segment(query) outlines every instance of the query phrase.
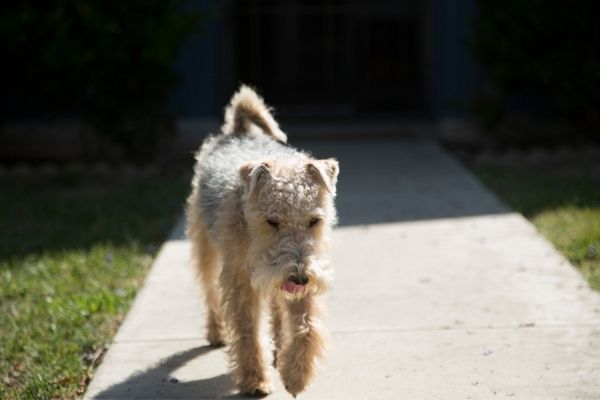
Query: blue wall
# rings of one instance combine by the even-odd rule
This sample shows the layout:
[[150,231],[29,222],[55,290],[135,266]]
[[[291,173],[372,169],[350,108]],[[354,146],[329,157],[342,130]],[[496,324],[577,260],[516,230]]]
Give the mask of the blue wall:
[[437,118],[447,118],[464,116],[468,114],[468,104],[475,96],[483,81],[481,68],[473,60],[466,46],[471,32],[470,28],[472,19],[476,12],[475,0],[433,0],[433,53],[432,114]]
[[[483,81],[481,68],[475,64],[466,47],[470,32],[471,19],[476,12],[475,0],[432,0],[432,51],[431,114],[438,119],[467,116],[469,103],[475,96]],[[226,54],[224,35],[225,29],[220,2],[212,0],[191,0],[187,5],[193,9],[206,11],[209,15],[202,33],[193,35],[183,44],[175,66],[180,75],[180,82],[170,95],[168,108],[176,118],[219,118],[228,95],[224,93],[226,81],[231,77],[225,76],[227,69],[223,61]]]
[[223,106],[222,101],[222,87],[224,80],[222,75],[223,65],[223,21],[221,13],[216,1],[208,0],[192,0],[187,3],[187,8],[204,12],[207,18],[202,24],[203,28],[201,32],[190,36],[182,45],[178,56],[175,62],[175,68],[179,76],[179,83],[171,93],[168,100],[167,109],[177,118],[196,118],[215,117],[219,115]]

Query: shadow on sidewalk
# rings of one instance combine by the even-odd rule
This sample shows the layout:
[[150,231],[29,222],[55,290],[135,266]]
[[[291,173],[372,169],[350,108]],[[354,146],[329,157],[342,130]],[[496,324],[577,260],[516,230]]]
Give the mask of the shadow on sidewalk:
[[305,141],[292,144],[309,151],[318,158],[336,157],[340,164],[340,172],[338,184],[338,195],[336,200],[340,227],[357,225],[389,223],[446,218],[453,218],[506,213],[510,211],[456,160],[442,149],[435,141],[427,138],[407,138],[400,139],[315,141]]
[[171,373],[194,359],[212,351],[219,351],[209,346],[201,346],[177,353],[164,359],[148,370],[136,373],[131,376],[124,381],[116,384],[94,396],[93,399],[146,399],[157,398],[180,399],[205,399],[220,398],[243,399],[244,397],[233,393],[235,389],[231,378],[228,374],[223,374],[209,378],[185,382],[171,381]]

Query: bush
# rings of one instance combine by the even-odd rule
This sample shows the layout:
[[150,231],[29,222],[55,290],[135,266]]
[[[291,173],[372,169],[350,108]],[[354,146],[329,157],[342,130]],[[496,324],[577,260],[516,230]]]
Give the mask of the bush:
[[[490,0],[478,0],[479,14],[474,25],[474,34],[470,45],[473,55],[485,68],[493,94],[487,99],[498,100],[498,105],[509,95],[526,91],[548,100],[550,105],[568,119],[584,121],[596,127],[600,127],[600,33],[597,8],[592,1],[577,1],[566,3],[559,0],[508,0],[501,2]],[[488,103],[479,106],[494,119],[499,115]]]
[[170,121],[163,108],[168,90],[176,81],[172,63],[179,44],[187,34],[198,28],[201,17],[198,13],[181,11],[183,0],[53,0],[5,2],[0,6],[0,43],[4,49],[1,79],[3,89],[2,112],[4,119],[18,115],[22,117],[46,117],[83,116],[105,143],[119,147],[121,154],[136,160],[144,160],[153,155],[162,138],[169,131]]

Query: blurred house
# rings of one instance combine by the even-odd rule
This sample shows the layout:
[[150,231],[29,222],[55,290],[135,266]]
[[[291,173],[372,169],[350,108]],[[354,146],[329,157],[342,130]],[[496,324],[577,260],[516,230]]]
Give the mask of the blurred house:
[[[162,155],[188,158],[206,134],[217,130],[221,122],[223,108],[241,82],[254,86],[276,110],[277,118],[294,139],[305,137],[385,135],[401,135],[406,132],[431,132],[433,127],[452,128],[457,132],[464,132],[462,121],[467,121],[468,108],[482,82],[481,73],[469,54],[467,45],[476,0],[188,0],[186,7],[206,14],[202,32],[190,35],[182,45],[175,66],[180,79],[171,92],[166,107],[176,121],[177,134],[174,142],[159,150]],[[77,114],[64,121],[58,117],[50,121],[28,118],[29,109],[21,110],[17,108],[16,119],[7,121],[0,130],[0,163],[53,161],[62,162],[85,159],[90,147],[97,151],[93,133]],[[13,100],[6,96],[4,105],[12,105]]]
[[[475,8],[473,0],[243,0],[226,0],[218,3],[218,16],[210,21],[204,34],[190,39],[185,45],[176,64],[182,80],[171,96],[169,108],[177,117],[180,135],[191,140],[218,126],[223,107],[240,82],[255,86],[275,109],[286,130],[304,132],[302,126],[311,126],[313,133],[339,133],[330,127],[337,126],[341,132],[358,125],[360,131],[397,130],[398,126],[420,126],[457,121],[467,114],[468,104],[481,82],[481,74],[466,50],[471,17]],[[196,0],[194,5],[200,9],[216,5],[208,0]]]

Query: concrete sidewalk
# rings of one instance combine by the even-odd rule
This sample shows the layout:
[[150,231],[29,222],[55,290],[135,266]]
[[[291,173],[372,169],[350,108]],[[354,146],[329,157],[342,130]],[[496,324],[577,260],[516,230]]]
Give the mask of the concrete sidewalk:
[[[407,139],[371,142],[328,142],[305,146],[319,156],[337,156],[341,167],[338,201],[341,225],[334,233],[333,261],[336,269],[335,289],[327,295],[327,326],[331,332],[329,356],[315,382],[299,397],[303,399],[544,399],[600,399],[600,296],[592,292],[569,263],[538,235],[528,221],[510,211],[432,141]],[[160,253],[145,284],[88,389],[85,399],[196,399],[235,398],[223,351],[207,348],[204,336],[204,308],[189,260],[189,244],[183,239],[181,223]],[[269,399],[290,398],[273,370],[274,393]]]

